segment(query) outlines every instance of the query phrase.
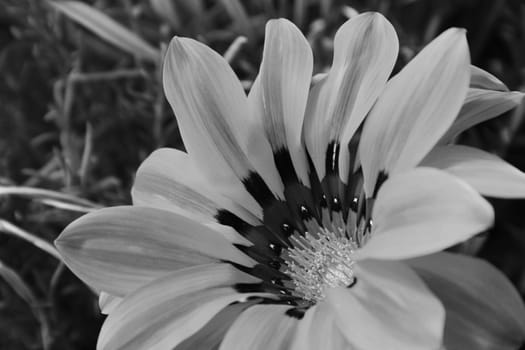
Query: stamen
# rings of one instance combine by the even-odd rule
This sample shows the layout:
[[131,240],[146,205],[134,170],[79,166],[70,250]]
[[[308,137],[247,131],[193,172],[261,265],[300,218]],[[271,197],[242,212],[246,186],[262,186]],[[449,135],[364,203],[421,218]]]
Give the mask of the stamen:
[[354,281],[353,262],[352,256],[357,247],[354,241],[346,237],[344,229],[338,229],[336,233],[320,226],[315,233],[306,232],[304,236],[295,234],[289,238],[294,248],[288,248],[282,256],[287,266],[285,273],[291,277],[295,287],[294,294],[307,301],[314,303],[325,298],[325,288],[336,287],[344,287],[350,285]]

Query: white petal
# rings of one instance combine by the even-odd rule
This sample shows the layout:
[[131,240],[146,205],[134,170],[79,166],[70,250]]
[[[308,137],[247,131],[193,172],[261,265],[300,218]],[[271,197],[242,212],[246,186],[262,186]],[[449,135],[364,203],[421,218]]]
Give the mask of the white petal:
[[458,177],[466,182],[483,195],[488,197],[509,198],[525,198],[525,174],[516,168],[495,155],[486,152],[475,148],[459,145],[449,145],[434,148],[421,163],[422,166],[426,166],[438,168],[446,171]]
[[101,350],[134,349],[173,349],[178,344],[199,330],[224,307],[235,301],[242,300],[251,295],[237,293],[231,286],[237,283],[257,283],[261,281],[240,271],[227,264],[211,264],[192,267],[178,271],[170,275],[160,278],[127,296],[108,317],[103,326],[98,340],[97,349]]
[[[203,170],[203,174],[225,194],[237,202],[242,204],[253,213],[261,217],[261,208],[238,182],[248,179],[255,171],[245,153],[245,148],[252,140],[262,147],[264,143],[262,132],[252,120],[246,96],[238,79],[227,63],[219,54],[202,44],[192,39],[175,37],[171,42],[167,52],[164,67],[163,81],[166,96],[176,116],[185,146],[197,166]],[[274,176],[262,174],[265,179],[279,179],[275,167],[269,166],[265,168],[268,172],[274,172]],[[276,192],[282,191],[277,181],[267,183]]]
[[500,80],[490,73],[478,67],[471,65],[470,68],[471,77],[470,80],[470,87],[480,89],[500,91],[508,91],[508,89],[504,83],[500,81]]
[[389,178],[380,189],[372,213],[373,226],[370,240],[362,248],[358,250],[356,258],[370,258],[393,259],[414,257],[438,251],[463,241],[488,228],[493,222],[493,210],[489,203],[478,194],[473,188],[451,175],[436,169],[422,167]]
[[504,275],[492,266],[483,260],[457,254],[443,252],[407,261],[411,265],[443,303],[447,311],[444,340],[444,344],[448,350],[480,349],[493,350],[516,350],[525,340],[525,307],[522,299],[514,287]]
[[446,31],[429,44],[393,78],[388,83],[384,91],[375,104],[365,123],[359,149],[364,175],[366,196],[373,196],[379,172],[395,173],[415,166],[433,147],[454,121],[466,96],[470,77],[468,48],[464,30],[452,28]]
[[286,311],[291,308],[290,306],[268,304],[270,305],[257,305],[250,308],[241,314],[230,328],[221,344],[219,350],[264,350],[268,349],[277,350],[289,350],[293,335],[299,321],[296,318],[286,315]]
[[349,156],[347,148],[347,144],[384,87],[396,61],[398,50],[398,41],[394,28],[380,13],[364,13],[349,20],[337,31],[334,43],[334,56],[332,68],[323,82],[316,84],[310,94],[304,128],[304,136],[307,147],[320,179],[324,177],[325,173],[326,155],[329,144],[334,141],[341,144],[340,150],[341,168],[345,173],[341,175],[345,182]]
[[467,97],[456,119],[452,125],[442,138],[439,143],[444,144],[452,141],[455,136],[475,125],[498,116],[520,105],[523,99],[524,94],[520,92],[494,91],[470,88],[468,92]]
[[253,266],[256,262],[242,253],[218,233],[209,228],[178,214],[153,208],[139,207],[114,207],[104,209],[85,215],[68,226],[56,241],[56,245],[65,263],[82,280],[97,290],[102,291],[118,296],[123,296],[156,278],[185,267],[208,263],[220,260],[232,261],[247,266]]
[[357,349],[421,350],[425,349],[432,350],[438,349],[441,343],[445,314],[443,307],[439,301],[428,289],[413,270],[403,263],[378,261],[365,261],[357,263],[356,268],[357,283],[350,288],[331,288],[326,291],[327,296],[326,301],[331,307],[337,318],[337,324],[349,343]]
[[345,338],[336,323],[335,314],[326,302],[321,302],[307,310],[304,316],[299,323],[290,350],[317,350],[321,349],[340,350],[350,349],[350,345]]
[[200,222],[220,233],[233,244],[252,245],[252,243],[242,236],[231,227],[219,224],[220,213],[225,210],[234,214],[248,223],[255,226],[260,225],[261,221],[243,207],[217,192],[210,182],[202,176],[201,170],[197,169],[187,153],[174,149],[164,148],[155,151],[142,163],[137,172],[132,192],[133,201],[135,205],[153,207],[174,212],[183,215]]
[[99,296],[99,307],[102,313],[107,315],[114,311],[115,309],[122,300],[122,298],[114,296],[105,292],[101,292]]
[[227,306],[218,313],[205,325],[197,332],[176,346],[173,350],[218,349],[226,333],[237,318],[244,310],[258,303],[258,302],[255,298],[254,300],[231,304]]
[[175,149],[163,148],[155,151],[145,160],[138,169],[132,191],[133,203],[140,206],[150,206],[175,212],[201,221],[216,222],[215,217],[220,209],[229,210],[251,224],[259,224],[258,220],[245,209],[230,199],[218,193],[216,187],[204,177],[201,170],[197,168],[187,153]]
[[308,184],[307,161],[303,149],[301,136],[304,116],[313,67],[313,56],[310,46],[298,28],[292,23],[284,18],[276,20],[270,20],[266,26],[266,34],[260,74],[249,95],[249,99],[256,115],[262,121],[265,131],[274,153],[284,149],[289,150],[292,161],[303,183]]

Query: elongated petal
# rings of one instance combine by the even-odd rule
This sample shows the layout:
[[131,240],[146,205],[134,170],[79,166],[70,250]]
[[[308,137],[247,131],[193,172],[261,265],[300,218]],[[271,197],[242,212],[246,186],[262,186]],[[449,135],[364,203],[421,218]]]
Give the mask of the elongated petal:
[[187,153],[173,149],[164,148],[155,151],[142,163],[137,172],[134,185],[132,189],[132,197],[135,205],[152,207],[175,212],[200,222],[220,233],[233,244],[251,245],[250,241],[243,237],[231,227],[218,224],[218,219],[222,211],[231,212],[248,223],[255,225],[260,225],[261,221],[241,206],[217,192],[207,179],[202,176],[201,170],[197,169]]
[[441,343],[445,316],[444,308],[439,301],[428,289],[415,272],[405,264],[397,262],[365,261],[357,264],[356,269],[357,283],[350,288],[331,288],[326,291],[327,296],[326,301],[331,307],[337,318],[337,324],[349,343],[357,349],[380,349],[405,350],[438,349]]
[[238,283],[259,283],[258,279],[239,271],[228,264],[211,264],[187,268],[161,278],[139,289],[126,297],[108,317],[102,327],[97,346],[98,350],[137,349],[173,349],[180,343],[200,329],[222,309],[232,302],[244,299],[251,295],[238,293],[232,286]]
[[[185,146],[195,163],[211,181],[225,194],[260,217],[262,208],[245,192],[238,180],[247,181],[255,171],[245,153],[246,146],[251,142],[257,143],[260,147],[264,147],[264,136],[251,117],[246,96],[239,81],[225,60],[217,53],[204,45],[192,39],[175,37],[170,43],[164,64],[163,82],[166,96],[176,116]],[[274,167],[268,166],[263,177],[268,180],[268,185],[277,193],[282,192],[282,184]],[[266,149],[270,147],[266,141]]]
[[68,226],[55,242],[67,266],[82,280],[96,289],[118,296],[123,296],[150,281],[182,268],[222,260],[233,261],[244,265],[253,266],[254,262],[238,250],[217,232],[185,217],[168,211],[143,207],[114,207],[101,210],[85,215]]
[[156,64],[159,60],[160,56],[159,50],[152,46],[133,31],[125,27],[107,15],[102,11],[85,3],[78,1],[64,1],[60,2],[49,2],[48,4],[63,13],[74,21],[91,31],[97,36],[128,53],[140,58]]
[[369,258],[394,259],[407,258],[436,252],[463,241],[486,229],[492,224],[494,215],[493,210],[489,203],[478,194],[473,188],[451,175],[436,169],[422,167],[394,176],[386,181],[379,191],[372,214],[373,226],[371,238],[357,253],[358,259]]
[[115,310],[115,309],[122,300],[122,298],[114,296],[105,292],[101,292],[99,296],[99,307],[102,313],[107,315],[108,314]]
[[470,80],[470,87],[472,88],[489,90],[502,91],[508,91],[507,86],[496,77],[490,73],[478,67],[471,65],[470,68],[471,77]]
[[220,346],[219,350],[246,350],[244,349],[257,350],[269,349],[276,350],[288,350],[292,341],[294,332],[297,326],[298,319],[286,314],[290,307],[285,305],[257,305],[248,309],[240,315],[231,327]]
[[449,350],[477,349],[490,350],[511,350],[518,349],[525,340],[525,307],[520,296],[514,287],[504,275],[488,263],[479,259],[443,252],[407,261],[443,303],[446,309],[446,321],[444,339],[444,345]]
[[220,194],[213,185],[203,176],[202,171],[198,169],[187,153],[175,149],[163,148],[155,151],[142,163],[137,172],[132,192],[133,204],[141,206],[150,206],[175,212],[193,218],[200,221],[215,222],[215,217],[220,209],[229,210],[251,224],[259,224],[258,220],[248,212],[230,199]]
[[[305,119],[304,136],[308,150],[320,178],[324,178],[327,152],[330,143],[341,144],[340,157],[344,170],[347,171],[348,153],[347,144],[384,87],[395,63],[398,52],[398,41],[395,31],[390,23],[381,15],[377,13],[364,13],[349,20],[337,31],[334,43],[334,57],[332,67],[325,80],[312,89],[309,100]],[[342,175],[346,182],[346,173]],[[334,162],[338,162],[337,157]]]
[[331,309],[327,303],[323,302],[314,306],[307,310],[304,316],[300,321],[297,328],[292,345],[291,350],[317,350],[321,349],[342,350],[351,349],[350,345],[339,328],[336,323],[336,315]]
[[313,67],[313,56],[310,46],[298,28],[290,21],[283,19],[270,20],[266,26],[266,32],[262,63],[258,80],[249,96],[255,114],[262,122],[265,131],[274,153],[285,149],[289,150],[293,163],[303,183],[308,184],[307,161],[303,149],[301,136],[304,116]]
[[444,144],[449,142],[460,133],[475,125],[498,116],[520,105],[523,100],[524,94],[520,92],[496,91],[470,88],[468,92],[466,99],[460,111],[458,116],[452,125],[442,138],[439,143]]
[[438,168],[446,171],[460,178],[469,184],[484,196],[503,198],[521,198],[525,197],[525,174],[516,168],[495,155],[486,152],[475,148],[461,145],[448,145],[434,148],[427,156],[420,165]]
[[244,302],[233,303],[227,306],[218,313],[205,325],[197,332],[176,346],[175,350],[216,349],[218,349],[226,333],[234,322],[244,310],[258,303],[257,299],[253,300]]
[[452,124],[458,114],[466,95],[470,77],[468,48],[464,30],[454,28],[446,31],[428,45],[394,77],[390,81],[370,113],[365,124],[359,149],[364,175],[366,193],[369,197],[373,196],[379,172],[395,173],[417,165],[439,140]]

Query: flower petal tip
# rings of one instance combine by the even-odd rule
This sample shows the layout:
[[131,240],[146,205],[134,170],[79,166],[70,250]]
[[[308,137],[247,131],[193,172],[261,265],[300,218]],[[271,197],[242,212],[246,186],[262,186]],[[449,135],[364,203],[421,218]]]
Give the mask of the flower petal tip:
[[521,104],[523,101],[524,96],[525,98],[525,93],[520,91],[513,91],[509,93],[508,92],[508,96],[510,100],[511,100],[517,104]]
[[467,55],[469,51],[468,49],[468,45],[466,37],[467,30],[464,28],[455,27],[451,27],[442,33],[438,38],[442,38],[442,40],[448,41],[450,48],[455,47],[460,47],[466,50]]
[[374,20],[383,19],[385,18],[381,13],[372,11],[368,11],[370,12],[365,12],[360,15],[361,16],[365,18],[367,18],[367,17]]

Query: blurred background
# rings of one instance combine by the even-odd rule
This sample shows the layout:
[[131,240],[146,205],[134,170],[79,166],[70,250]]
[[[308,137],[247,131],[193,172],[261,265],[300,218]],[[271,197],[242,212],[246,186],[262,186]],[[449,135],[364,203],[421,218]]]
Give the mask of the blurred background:
[[[258,70],[261,58],[265,22],[270,18],[287,17],[299,26],[313,47],[316,73],[327,69],[331,62],[334,32],[348,18],[366,10],[379,11],[394,23],[402,45],[396,71],[434,37],[449,26],[466,27],[473,63],[497,76],[513,90],[525,91],[525,3],[520,0],[373,0],[351,1],[325,0],[106,0],[86,1],[0,0],[0,349],[94,349],[99,328],[104,318],[99,312],[96,296],[58,261],[52,242],[66,225],[82,214],[98,207],[130,203],[130,190],[137,167],[150,152],[161,146],[183,148],[176,122],[162,92],[159,70],[166,45],[173,35],[193,37],[207,44],[225,56],[248,90]],[[525,200],[491,200],[496,209],[496,224],[494,228],[456,249],[485,258],[500,268],[525,296]],[[476,146],[497,154],[525,171],[525,129],[522,122],[524,111],[522,107],[482,124],[460,136],[459,142]]]

